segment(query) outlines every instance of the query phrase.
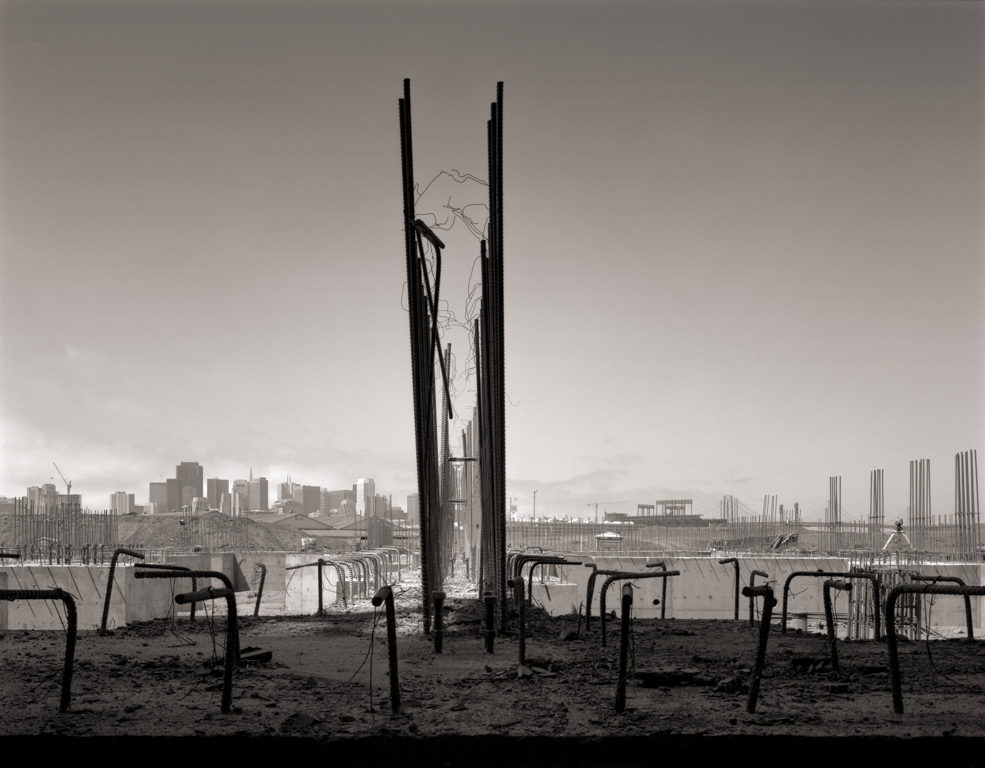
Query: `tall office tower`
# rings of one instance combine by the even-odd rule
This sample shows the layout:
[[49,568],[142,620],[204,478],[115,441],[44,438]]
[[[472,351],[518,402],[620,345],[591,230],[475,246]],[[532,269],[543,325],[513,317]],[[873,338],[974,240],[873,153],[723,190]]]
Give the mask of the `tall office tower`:
[[221,494],[219,510],[221,514],[231,515],[233,511],[232,506],[232,494],[228,493]]
[[169,478],[166,480],[167,490],[167,504],[165,512],[179,512],[181,504],[181,490],[178,478]]
[[378,517],[386,518],[390,507],[387,496],[383,495],[375,495],[375,508],[374,515]]
[[204,472],[202,466],[195,462],[183,462],[176,466],[176,477],[182,506],[191,506],[191,500],[196,497],[204,497]]
[[287,500],[293,498],[294,485],[288,476],[287,482],[278,484],[278,496],[277,501]]
[[331,514],[331,491],[321,488],[320,491],[320,503],[319,510],[326,514]]
[[415,493],[407,495],[407,503],[406,518],[409,524],[415,524],[419,523],[419,495]]
[[294,484],[292,499],[302,504],[304,514],[309,515],[319,510],[320,502],[320,489],[315,486],[311,486]]
[[167,482],[151,482],[149,485],[149,503],[157,505],[156,511],[160,512],[165,511],[169,511],[168,504],[168,489]]
[[249,481],[243,479],[234,481],[232,489],[232,506],[233,514],[236,515],[249,511],[250,486]]
[[134,512],[134,494],[130,494],[121,491],[111,494],[110,501],[110,508],[112,513],[118,515],[124,515]]
[[365,517],[370,517],[375,515],[375,481],[371,478],[357,479],[356,488],[356,514]]
[[225,479],[213,478],[207,479],[207,496],[209,509],[220,509],[222,495],[229,492],[229,481]]
[[268,483],[266,478],[260,477],[249,482],[249,512],[265,512],[269,511],[268,498]]
[[33,503],[36,510],[42,507],[48,507],[54,509],[57,504],[58,498],[57,487],[53,484],[45,484],[41,486],[32,486],[27,489],[27,495],[28,501]]

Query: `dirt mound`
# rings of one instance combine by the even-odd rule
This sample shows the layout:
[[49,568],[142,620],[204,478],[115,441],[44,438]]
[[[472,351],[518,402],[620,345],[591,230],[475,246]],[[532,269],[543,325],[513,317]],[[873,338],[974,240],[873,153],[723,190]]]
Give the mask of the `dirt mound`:
[[231,517],[215,511],[193,516],[167,515],[127,515],[119,517],[119,534],[120,546],[149,549],[191,549],[197,546],[207,549],[233,548],[246,550],[289,551],[301,550],[301,535],[298,530],[258,522],[247,517]]

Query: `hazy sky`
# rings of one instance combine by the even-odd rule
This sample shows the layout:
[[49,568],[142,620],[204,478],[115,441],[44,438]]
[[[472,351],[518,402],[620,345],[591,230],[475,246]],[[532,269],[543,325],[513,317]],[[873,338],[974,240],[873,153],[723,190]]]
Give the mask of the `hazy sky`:
[[[935,515],[953,513],[954,453],[985,444],[985,4],[968,2],[627,3],[493,2],[0,2],[0,495],[19,495],[54,476],[56,461],[90,506],[107,507],[112,490],[134,492],[138,502],[181,461],[200,461],[208,478],[258,475],[338,488],[368,475],[400,505],[416,483],[402,229],[398,113],[403,77],[412,78],[416,179],[423,185],[443,170],[487,178],[485,123],[498,80],[504,81],[504,215],[508,489],[525,515],[537,488],[537,515],[586,514],[588,501],[628,501],[613,512],[658,498],[692,498],[699,513],[729,492],[757,511],[768,493],[811,514],[825,503],[830,475],[841,475],[848,516],[867,516],[869,470],[885,468],[887,518],[905,510],[909,460],[932,460]],[[479,242],[460,223],[447,233],[442,293],[462,320]],[[467,338],[452,326],[461,413],[472,410]],[[469,204],[479,184],[450,184],[453,206]]]

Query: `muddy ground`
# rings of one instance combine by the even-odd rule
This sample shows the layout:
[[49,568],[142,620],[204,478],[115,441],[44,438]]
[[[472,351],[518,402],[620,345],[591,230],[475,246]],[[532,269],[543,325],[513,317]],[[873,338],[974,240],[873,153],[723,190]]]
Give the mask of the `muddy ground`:
[[[470,764],[494,764],[493,754],[532,755],[543,749],[566,764],[632,764],[637,751],[651,745],[688,750],[743,743],[746,737],[772,736],[771,745],[803,750],[791,737],[815,739],[814,744],[877,744],[879,753],[931,747],[935,750],[980,749],[985,682],[985,643],[960,639],[900,645],[905,714],[893,713],[885,642],[838,642],[841,673],[831,670],[829,645],[822,634],[771,634],[756,714],[746,712],[746,687],[759,633],[745,621],[635,620],[632,626],[631,676],[624,713],[614,709],[618,659],[618,621],[609,622],[608,647],[601,647],[598,619],[587,633],[574,617],[551,618],[535,607],[528,615],[527,666],[519,669],[517,634],[496,638],[494,655],[484,652],[481,607],[461,581],[448,585],[444,653],[436,655],[432,639],[422,634],[419,590],[407,579],[397,590],[399,676],[402,704],[399,715],[390,711],[385,620],[366,599],[331,609],[327,617],[252,616],[253,594],[240,594],[240,645],[272,652],[270,662],[247,662],[234,673],[232,714],[220,713],[225,616],[200,614],[194,625],[184,616],[131,625],[104,637],[87,630],[78,635],[70,713],[58,714],[65,632],[10,631],[0,634],[0,735],[78,737],[282,737],[307,747],[331,745],[335,756],[360,745],[384,751],[390,764],[448,764],[437,745],[472,744]],[[261,613],[284,613],[277,595],[270,596]]]

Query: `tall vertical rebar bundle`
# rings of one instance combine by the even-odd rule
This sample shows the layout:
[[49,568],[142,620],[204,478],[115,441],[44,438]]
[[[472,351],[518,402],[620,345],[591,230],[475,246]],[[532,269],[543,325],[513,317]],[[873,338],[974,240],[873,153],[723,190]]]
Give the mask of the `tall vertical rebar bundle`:
[[879,469],[870,471],[870,507],[868,541],[868,548],[875,550],[880,550],[884,544],[882,536],[884,517],[883,470]]
[[437,326],[436,310],[440,277],[440,248],[436,247],[435,296],[431,294],[420,231],[416,226],[410,86],[410,79],[404,79],[404,98],[399,101],[404,224],[415,431],[415,443],[418,483],[422,602],[424,631],[430,633],[430,593],[441,589],[441,570],[438,565],[439,545],[433,534],[433,527],[440,518],[438,491],[438,463],[435,394],[435,350]]
[[483,561],[483,592],[488,591],[497,597],[500,611],[500,630],[505,631],[507,616],[505,560],[506,548],[504,340],[503,277],[502,164],[502,129],[503,83],[497,84],[497,101],[491,105],[491,116],[487,124],[489,188],[489,221],[487,239],[480,244],[482,268],[482,293],[476,357],[481,383],[478,394],[479,403],[480,447],[479,453],[483,506],[482,539]]
[[829,501],[825,519],[827,540],[821,545],[824,550],[830,552],[840,547],[839,535],[841,531],[841,491],[842,485],[840,476],[829,477]]
[[928,533],[927,528],[932,516],[930,472],[930,462],[926,458],[918,461],[910,461],[910,501],[908,526],[911,545],[914,550],[925,551],[928,547]]
[[955,455],[955,516],[958,532],[958,551],[965,556],[977,558],[981,546],[977,461],[977,453],[974,449]]
[[[443,577],[448,575],[453,552],[454,540],[454,506],[449,500],[454,497],[452,489],[452,469],[449,459],[451,458],[449,440],[450,392],[445,387],[442,399],[442,428],[441,453],[439,467],[439,507],[442,516],[437,522],[437,532],[441,547],[440,564]],[[451,352],[451,344],[448,344],[444,354],[444,370],[450,370]]]

